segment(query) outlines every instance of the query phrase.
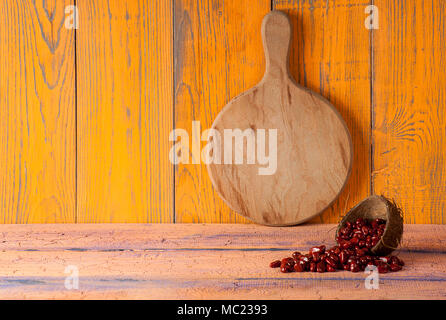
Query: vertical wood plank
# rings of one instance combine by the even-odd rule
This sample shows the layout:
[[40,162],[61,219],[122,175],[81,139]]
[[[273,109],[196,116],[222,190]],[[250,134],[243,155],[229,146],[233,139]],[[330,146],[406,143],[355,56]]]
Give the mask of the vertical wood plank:
[[173,169],[168,157],[169,147],[168,135],[172,128],[173,115],[172,70],[172,1],[166,0],[161,1],[141,0],[136,1],[104,0],[79,0],[80,27],[77,34],[78,142],[78,222],[171,222],[173,218]]
[[74,1],[1,1],[0,8],[1,25],[0,30],[0,223],[58,223],[75,221],[75,76],[74,31],[64,28],[65,8]]
[[364,11],[369,4],[367,0],[346,0],[338,1],[328,0],[302,1],[296,0],[290,1],[276,0],[274,4],[275,9],[282,10],[291,16],[293,27],[293,37],[290,58],[291,71],[297,82],[319,93],[329,100],[341,114],[346,122],[352,136],[354,155],[352,172],[348,183],[337,201],[319,217],[315,218],[312,222],[334,223],[339,222],[341,216],[351,207],[370,193],[370,61],[370,32],[365,26],[364,22],[367,16]]
[[[175,128],[186,129],[192,142],[192,121],[200,121],[202,131],[209,128],[220,110],[234,97],[256,84],[262,77],[264,70],[264,59],[260,31],[262,17],[270,11],[271,5],[270,0],[209,1],[175,0],[174,20],[175,24],[174,36],[175,40],[174,64],[175,68]],[[212,223],[247,222],[247,220],[231,211],[215,192],[209,179],[205,165],[201,164],[178,164],[175,171],[175,194],[176,222]]]
[[446,158],[445,154],[446,142],[446,26],[444,16],[446,9],[446,2],[441,0],[419,1],[394,1],[374,0],[375,4],[379,10],[379,29],[373,31],[374,86],[373,107],[374,114],[373,135],[374,148],[373,159],[374,163],[373,182],[375,192],[394,198],[403,208],[405,223],[446,223]]

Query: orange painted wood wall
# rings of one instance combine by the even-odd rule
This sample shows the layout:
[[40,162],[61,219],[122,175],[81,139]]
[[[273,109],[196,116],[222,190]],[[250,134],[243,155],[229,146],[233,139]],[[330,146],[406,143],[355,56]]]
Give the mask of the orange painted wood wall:
[[[403,207],[406,223],[446,223],[446,30],[444,17],[445,1],[329,0],[161,0],[12,0],[0,2],[0,223],[142,222],[248,223],[224,204],[213,190],[204,165],[193,164],[173,166],[169,160],[169,133],[175,128],[184,128],[191,134],[192,121],[200,121],[202,130],[209,128],[218,112],[232,98],[256,84],[263,75],[264,60],[259,30],[263,16],[274,8],[290,14],[294,32],[290,57],[291,72],[299,83],[323,95],[341,112],[352,134],[354,145],[354,166],[348,185],[333,206],[312,222],[336,223],[348,208],[372,193],[390,196]],[[78,29],[67,28],[66,21],[73,16],[69,5],[76,5],[79,19]],[[366,28],[370,5],[374,5],[374,29]]]

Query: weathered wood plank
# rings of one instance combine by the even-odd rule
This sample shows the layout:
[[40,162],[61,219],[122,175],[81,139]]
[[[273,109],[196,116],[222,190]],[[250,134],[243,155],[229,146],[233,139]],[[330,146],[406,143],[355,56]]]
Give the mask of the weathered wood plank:
[[[0,298],[14,297],[11,292],[28,296],[40,296],[51,297],[65,295],[75,297],[83,294],[90,299],[102,295],[108,298],[142,297],[151,299],[162,298],[204,298],[209,299],[225,297],[231,298],[262,299],[289,298],[335,298],[344,299],[376,298],[380,299],[423,298],[446,298],[446,255],[419,254],[415,255],[400,254],[407,264],[402,272],[380,275],[380,290],[366,290],[364,282],[368,274],[339,271],[335,273],[316,274],[312,273],[292,274],[283,274],[277,269],[267,267],[270,261],[283,256],[283,252],[252,252],[206,250],[202,251],[155,251],[149,250],[139,252],[5,252],[0,257],[0,263],[4,266],[0,278]],[[79,271],[79,291],[65,290],[64,283],[66,275],[65,271],[68,266],[76,266]]]
[[[446,299],[446,253],[444,244],[446,237],[446,226],[434,225],[406,226],[404,247],[398,253],[407,263],[401,272],[380,275],[380,290],[366,290],[364,283],[367,274],[346,272],[326,273],[281,274],[278,270],[269,268],[267,263],[296,249],[305,250],[311,245],[323,242],[333,244],[334,225],[310,225],[293,228],[271,228],[252,225],[162,225],[102,224],[98,225],[32,225],[0,226],[0,263],[2,270],[0,277],[0,298],[88,298],[213,299],[367,299]],[[64,286],[66,267],[71,265],[79,268],[79,290],[66,290]]]
[[70,0],[61,1],[1,1],[0,6],[1,25],[0,32],[0,223],[30,223],[75,222],[75,217],[75,76],[74,30],[65,28],[65,7],[74,3]]
[[[202,131],[210,128],[219,111],[234,97],[256,84],[262,77],[265,65],[260,34],[261,21],[264,15],[270,11],[270,0],[210,1],[175,0],[175,37],[175,128],[186,129],[192,144],[192,121],[200,121]],[[212,222],[221,223],[248,222],[246,219],[236,214],[228,208],[213,189],[204,164],[193,164],[191,156],[190,164],[179,164],[175,171],[175,214],[177,222]],[[202,141],[201,146],[206,145]],[[200,161],[194,157],[194,161]]]
[[173,30],[172,23],[172,2],[167,0],[159,1],[141,0],[135,1],[105,0],[79,1],[80,28],[77,35],[78,103],[78,222],[173,222],[173,169],[168,157],[170,144],[168,139],[173,123],[172,45]]
[[370,194],[370,39],[370,30],[366,29],[364,23],[367,16],[363,11],[372,1],[360,0],[344,0],[340,1],[326,0],[303,1],[293,0],[274,0],[274,8],[289,13],[293,24],[293,36],[290,57],[291,72],[298,83],[319,93],[329,100],[337,109],[345,120],[352,136],[354,153],[352,173],[344,190],[336,202],[320,216],[313,221],[327,223],[337,223],[345,211]]
[[379,10],[379,30],[373,30],[374,73],[373,86],[373,106],[374,118],[373,125],[374,165],[372,178],[375,192],[392,197],[402,206],[405,214],[404,218],[406,223],[446,223],[446,158],[445,154],[446,142],[446,84],[445,80],[446,60],[446,25],[444,19],[444,13],[446,9],[446,2],[441,0],[421,1],[396,1],[374,0],[375,4]]
[[[256,225],[235,225],[231,224],[215,225],[191,224],[80,224],[55,225],[28,225],[0,226],[0,250],[8,250],[19,251],[41,249],[49,251],[81,249],[87,251],[166,249],[238,249],[259,251],[272,250],[304,250],[321,243],[334,244],[336,225],[332,224],[322,225],[304,225],[297,227],[267,227]],[[405,225],[402,251],[437,252],[445,251],[446,245],[446,229],[441,225]],[[427,234],[433,237],[427,245],[426,241]]]

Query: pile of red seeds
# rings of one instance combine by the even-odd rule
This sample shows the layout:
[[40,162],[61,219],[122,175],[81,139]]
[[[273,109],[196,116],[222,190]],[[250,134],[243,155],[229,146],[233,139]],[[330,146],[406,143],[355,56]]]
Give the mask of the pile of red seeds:
[[280,267],[281,272],[285,273],[292,272],[334,272],[337,270],[345,270],[353,272],[364,271],[368,265],[372,265],[376,266],[379,273],[395,272],[401,270],[404,265],[403,260],[395,256],[378,257],[369,250],[377,244],[384,232],[386,221],[381,219],[376,219],[370,222],[359,217],[354,223],[348,222],[340,229],[336,240],[338,245],[326,250],[326,245],[317,246],[310,249],[308,254],[302,254],[296,251],[289,257],[271,262],[269,267],[274,268]]

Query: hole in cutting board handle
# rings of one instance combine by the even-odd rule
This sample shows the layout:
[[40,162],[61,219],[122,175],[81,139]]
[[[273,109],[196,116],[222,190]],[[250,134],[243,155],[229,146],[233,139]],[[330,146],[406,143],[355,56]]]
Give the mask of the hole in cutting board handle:
[[284,74],[288,74],[288,65],[291,36],[291,24],[287,15],[280,11],[272,11],[263,18],[261,32],[266,62],[265,76],[270,75],[279,76]]

